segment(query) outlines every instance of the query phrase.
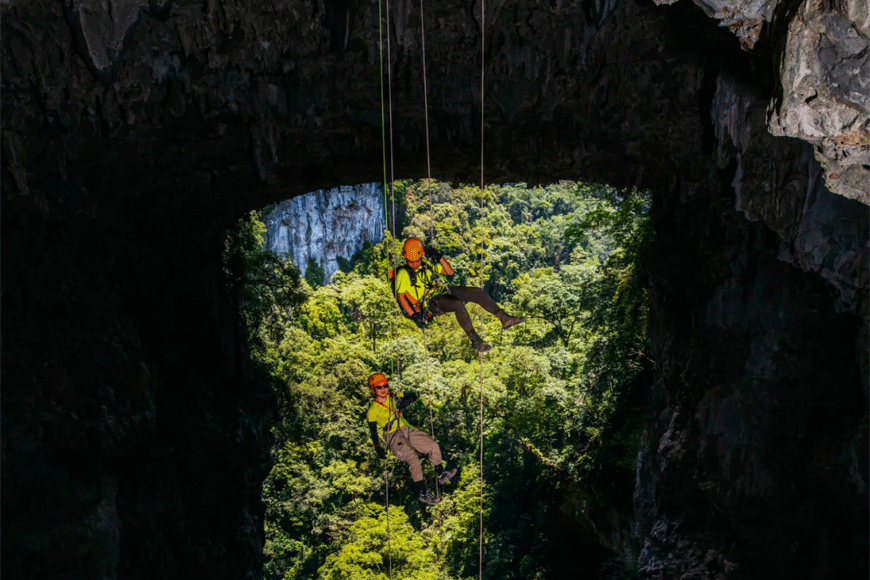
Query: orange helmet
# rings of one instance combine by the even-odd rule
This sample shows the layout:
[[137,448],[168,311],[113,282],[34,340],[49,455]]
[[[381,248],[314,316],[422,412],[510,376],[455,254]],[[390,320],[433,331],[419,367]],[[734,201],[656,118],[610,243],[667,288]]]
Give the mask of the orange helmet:
[[407,260],[412,261],[417,260],[422,258],[424,254],[424,249],[421,240],[417,238],[409,238],[404,242],[403,249],[403,255]]
[[368,385],[372,394],[375,395],[375,387],[380,386],[388,385],[388,381],[385,375],[381,373],[374,373],[369,377],[368,381]]

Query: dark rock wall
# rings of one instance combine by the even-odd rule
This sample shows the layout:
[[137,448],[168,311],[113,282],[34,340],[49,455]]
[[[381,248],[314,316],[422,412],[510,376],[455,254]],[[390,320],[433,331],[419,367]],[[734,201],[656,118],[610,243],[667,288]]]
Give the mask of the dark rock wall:
[[[818,277],[793,268],[777,258],[783,243],[763,222],[748,222],[721,198],[697,191],[677,212],[680,237],[660,237],[653,278],[653,334],[661,373],[652,390],[653,415],[639,466],[635,500],[635,529],[643,541],[637,565],[652,578],[779,577],[814,578],[862,578],[867,572],[867,457],[866,327],[858,315],[836,312],[837,292]],[[837,206],[842,200],[825,191],[826,202]]]
[[[221,273],[220,254],[225,229],[241,212],[318,188],[382,179],[377,4],[357,2],[8,0],[2,3],[2,446],[3,573],[11,578],[259,577],[262,538],[260,486],[268,468],[270,398],[252,372]],[[651,251],[652,337],[658,362],[646,445],[640,454],[634,513],[635,557],[642,576],[665,578],[867,577],[868,207],[828,192],[809,144],[767,134],[765,110],[778,85],[774,72],[787,25],[775,21],[747,53],[737,38],[687,2],[662,8],[643,1],[573,2],[488,2],[486,19],[485,180],[543,182],[569,178],[653,189],[657,243]],[[475,183],[480,179],[480,6],[448,1],[425,7],[433,177]],[[419,4],[404,2],[390,5],[392,124],[397,178],[426,176]],[[609,529],[625,551],[619,522],[602,522],[596,529]]]
[[[255,575],[262,536],[260,483],[269,471],[269,388],[249,379],[234,317],[224,291],[220,265],[221,227],[203,239],[201,229],[191,233],[189,224],[197,219],[215,219],[207,213],[167,216],[163,209],[129,206],[108,221],[83,213],[77,202],[51,203],[46,213],[29,206],[29,200],[12,198],[4,201],[2,262],[3,270],[3,576],[13,578],[156,578],[213,576],[239,578]],[[160,223],[162,232],[143,224]]]

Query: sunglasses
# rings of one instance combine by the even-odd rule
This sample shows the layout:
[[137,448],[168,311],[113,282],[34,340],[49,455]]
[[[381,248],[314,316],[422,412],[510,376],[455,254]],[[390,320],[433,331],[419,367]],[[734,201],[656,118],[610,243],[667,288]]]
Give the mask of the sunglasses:
[[387,389],[388,387],[388,385],[378,385],[373,388],[377,389]]

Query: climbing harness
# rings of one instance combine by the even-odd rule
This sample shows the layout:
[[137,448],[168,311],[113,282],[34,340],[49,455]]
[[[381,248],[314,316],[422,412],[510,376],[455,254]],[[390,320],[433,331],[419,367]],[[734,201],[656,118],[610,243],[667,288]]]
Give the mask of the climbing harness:
[[[390,432],[393,424],[398,422],[397,429],[401,426],[402,410],[398,408],[398,403],[395,409],[376,400],[375,402],[387,409],[391,418],[384,427],[383,430],[386,433]],[[388,402],[392,399],[395,403],[396,397],[391,394],[388,397]]]
[[424,292],[417,303],[427,322],[432,320],[433,313],[429,307],[430,299],[442,293],[450,293],[446,280],[439,274],[434,266],[423,260],[421,266],[416,270],[407,265],[401,265],[389,271],[388,275],[391,285],[391,291],[399,307],[400,312],[407,318],[413,320],[413,315],[407,313],[401,306],[397,289],[397,279],[400,271],[404,271],[408,274],[411,286],[417,286],[418,273],[429,275],[423,277],[427,282],[424,287]]

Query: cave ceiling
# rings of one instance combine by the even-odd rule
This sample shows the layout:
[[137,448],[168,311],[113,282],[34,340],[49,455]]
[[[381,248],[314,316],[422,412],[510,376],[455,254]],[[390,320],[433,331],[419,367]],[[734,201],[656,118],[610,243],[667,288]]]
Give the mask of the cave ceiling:
[[[389,64],[381,78],[378,3],[357,1],[291,2],[148,0],[3,2],[3,195],[50,195],[77,189],[188,197],[193,205],[210,198],[246,206],[330,185],[383,180],[382,113],[392,147],[395,178],[426,176],[426,156],[420,4],[404,0],[389,8]],[[648,2],[487,2],[484,46],[480,44],[479,3],[443,2],[424,5],[427,91],[432,173],[442,180],[476,182],[480,171],[481,51],[484,59],[484,174],[489,183],[516,180],[539,182],[564,178],[601,181],[620,186],[667,187],[677,179],[706,180],[714,138],[710,107],[718,76],[726,71],[753,86],[770,109],[769,129],[813,143],[826,168],[829,187],[866,203],[868,187],[867,8],[853,0],[842,13],[791,3],[698,0],[660,7]],[[381,108],[381,89],[386,90],[392,107]],[[808,38],[819,29],[828,31],[812,43]]]
[[244,212],[323,187],[383,181],[385,170],[397,179],[426,177],[427,126],[433,178],[459,183],[485,182],[578,180],[651,189],[656,240],[649,259],[650,335],[656,361],[645,447],[639,455],[633,514],[622,514],[606,547],[631,558],[647,578],[867,578],[867,402],[870,395],[868,236],[870,185],[870,10],[866,0],[502,0],[486,2],[482,44],[480,3],[451,0],[429,3],[332,0],[0,0],[2,77],[3,489],[3,572],[10,577],[255,578],[262,576],[262,482],[269,470],[271,392],[251,377],[246,346],[225,287],[220,254],[226,229]]

